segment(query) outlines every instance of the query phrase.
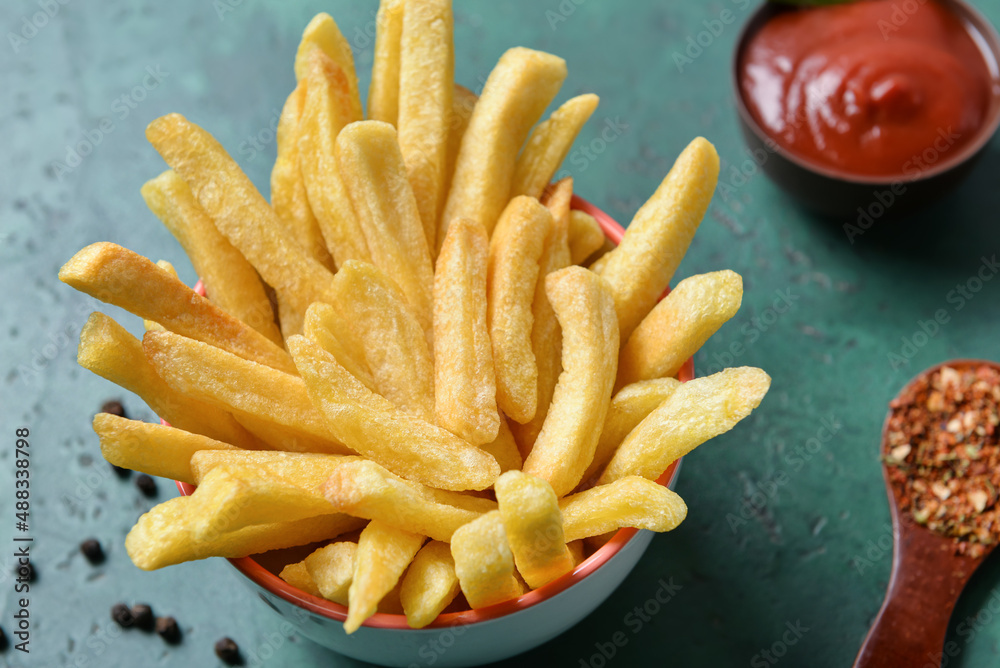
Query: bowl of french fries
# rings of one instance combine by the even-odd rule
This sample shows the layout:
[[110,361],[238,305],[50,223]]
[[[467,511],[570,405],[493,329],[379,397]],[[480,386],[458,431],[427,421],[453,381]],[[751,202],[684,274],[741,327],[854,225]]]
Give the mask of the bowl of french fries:
[[688,507],[670,488],[683,455],[747,417],[765,396],[771,380],[761,369],[738,368],[695,379],[691,357],[740,306],[743,280],[731,270],[691,276],[668,288],[716,186],[720,161],[711,143],[693,140],[626,230],[573,192],[572,178],[552,179],[597,102],[596,95],[574,96],[542,120],[566,75],[566,63],[556,56],[518,46],[502,55],[479,96],[453,83],[452,8],[447,0],[382,1],[372,76],[364,111],[350,47],[332,17],[321,13],[305,29],[295,61],[296,84],[281,113],[269,202],[210,133],[177,113],[155,119],[146,136],[170,168],[141,188],[145,202],[181,244],[202,280],[190,289],[166,261],[157,263],[109,241],[92,244],[71,257],[58,276],[66,284],[141,317],[146,329],[141,341],[104,313],[95,312],[81,331],[79,364],[141,397],[163,421],[152,425],[103,413],[93,419],[103,456],[114,465],[176,480],[181,494],[144,513],[125,540],[133,564],[146,571],[213,556],[228,558],[260,597],[303,635],[350,656],[387,665],[476,665],[524,652],[575,624],[604,600],[637,563],[654,533],[673,530],[684,518]]

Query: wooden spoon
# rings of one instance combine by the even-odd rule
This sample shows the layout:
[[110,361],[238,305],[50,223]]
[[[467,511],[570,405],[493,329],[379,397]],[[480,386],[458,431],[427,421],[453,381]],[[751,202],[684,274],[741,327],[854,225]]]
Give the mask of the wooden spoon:
[[[956,555],[953,539],[918,524],[907,514],[902,513],[884,463],[883,474],[888,494],[893,526],[894,548],[891,575],[885,600],[862,646],[854,664],[854,668],[909,668],[940,662],[949,621],[954,606],[965,585],[973,573],[993,549],[992,545],[979,557]],[[929,368],[909,382],[907,389],[918,380],[946,366],[958,369],[984,365],[1000,368],[997,363],[979,360],[953,360]],[[884,446],[888,438],[889,417],[887,415],[882,437]]]

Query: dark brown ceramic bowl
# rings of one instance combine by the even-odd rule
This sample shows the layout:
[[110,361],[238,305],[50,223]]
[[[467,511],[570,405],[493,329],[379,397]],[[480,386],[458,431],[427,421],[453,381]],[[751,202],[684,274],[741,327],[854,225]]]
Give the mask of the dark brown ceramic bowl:
[[993,78],[993,93],[984,121],[974,140],[922,172],[916,179],[902,174],[885,177],[858,175],[815,163],[778,146],[752,116],[743,98],[740,82],[743,55],[748,42],[771,18],[786,11],[804,11],[789,5],[766,2],[750,17],[740,33],[732,62],[732,79],[736,104],[744,137],[753,155],[767,155],[762,165],[755,160],[776,184],[813,212],[843,221],[885,219],[917,210],[944,195],[967,175],[1000,124],[1000,40],[992,24],[965,0],[939,0],[964,21],[982,51]]

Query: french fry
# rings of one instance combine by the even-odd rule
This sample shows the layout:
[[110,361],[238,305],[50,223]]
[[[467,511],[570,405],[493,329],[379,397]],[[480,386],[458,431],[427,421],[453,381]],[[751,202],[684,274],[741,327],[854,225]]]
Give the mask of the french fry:
[[585,545],[583,540],[576,540],[567,544],[567,548],[569,551],[573,560],[574,568],[583,562],[586,558],[586,554]]
[[380,464],[394,473],[410,480],[445,490],[484,489],[492,485],[499,473],[499,466],[494,458],[441,428],[400,411],[385,399],[367,389],[339,364],[334,357],[303,337],[293,336],[287,342],[313,402],[326,416],[330,434],[358,452]]
[[435,408],[438,424],[475,445],[490,443],[497,438],[500,422],[497,404],[493,354],[487,322],[487,269],[489,242],[481,224],[458,219],[450,226],[438,257],[434,279],[434,314]]
[[733,271],[725,270],[689,277],[679,282],[665,298],[661,300],[643,320],[623,347],[620,357],[618,388],[645,379],[675,376],[685,362],[727,321],[739,310],[742,298],[742,278]]
[[523,460],[518,449],[517,444],[506,417],[501,413],[498,434],[495,440],[490,443],[481,445],[480,448],[495,458],[500,467],[501,473],[511,470],[520,470],[523,464]]
[[[364,356],[363,363],[370,371],[375,390],[402,410],[428,421],[434,421],[434,365],[424,332],[405,296],[395,283],[373,265],[349,260],[333,279],[336,310],[346,329],[341,331],[360,343]],[[345,348],[341,354],[350,359]]]
[[93,429],[99,438],[102,456],[113,465],[157,476],[190,483],[195,482],[190,463],[192,456],[199,450],[241,451],[235,446],[171,427],[131,420],[106,413],[98,413],[93,419]]
[[306,82],[300,82],[287,99],[280,116],[276,132],[277,157],[271,173],[271,204],[277,216],[292,236],[303,246],[304,250],[328,270],[335,271],[335,263],[328,249],[317,219],[310,205],[299,158],[299,125],[305,104]]
[[330,476],[334,469],[350,460],[350,457],[313,453],[305,453],[274,451],[211,450],[203,449],[193,454],[189,462],[194,484],[199,484],[204,477],[215,468],[223,466],[241,470],[254,468],[260,470],[262,475],[273,475],[308,491],[317,492],[321,484]]
[[228,533],[250,526],[279,522],[285,522],[334,513],[335,511],[316,490],[307,491],[269,471],[264,472],[253,466],[223,464],[214,468],[203,476],[199,482],[197,495],[199,511],[191,526],[194,539],[199,540],[209,537],[223,525]]
[[274,320],[274,313],[262,283],[256,271],[235,247],[222,235],[194,197],[187,183],[171,169],[149,181],[140,190],[148,207],[163,223],[184,249],[203,284],[209,300],[224,311],[251,326],[279,346],[284,342]]
[[376,612],[379,601],[394,588],[425,540],[423,536],[386,525],[378,521],[371,521],[362,532],[358,544],[353,580],[349,588],[349,599],[348,616],[344,623],[344,630],[348,635],[357,630],[366,619]]
[[509,471],[498,478],[494,487],[500,512],[509,546],[514,558],[517,570],[531,589],[543,586],[572,570],[574,566],[573,556],[568,549],[564,537],[562,516],[555,493],[546,481],[518,471]]
[[316,302],[307,309],[304,325],[305,336],[319,344],[322,348],[333,355],[349,372],[369,389],[376,391],[375,382],[366,360],[363,345],[354,334],[349,324],[337,309],[329,304]]
[[178,391],[222,409],[279,426],[288,439],[282,443],[288,448],[298,437],[305,444],[322,452],[337,454],[351,454],[349,449],[332,439],[325,420],[311,403],[302,379],[243,359],[214,347],[168,332],[147,332],[143,341],[143,347],[147,358],[166,383]]
[[179,429],[198,434],[245,449],[259,449],[266,446],[243,427],[229,413],[194,399],[168,386],[145,357],[141,343],[110,317],[95,311],[88,319],[81,332],[77,361],[81,366],[141,397],[157,415]]
[[348,592],[353,581],[357,560],[358,544],[350,541],[339,541],[315,550],[303,562],[311,578],[316,585],[320,596],[345,606],[348,606]]
[[[515,422],[511,426],[523,458],[527,458],[545,421],[562,368],[560,354],[562,341],[560,325],[545,290],[545,276],[571,265],[568,241],[568,216],[558,215],[562,212],[548,207],[553,216],[553,222],[539,261],[540,270],[532,305],[533,324],[531,332],[532,346],[538,368],[537,405],[534,418],[522,425]],[[564,179],[558,186],[548,191],[545,203],[558,195],[555,209],[561,209],[563,200],[568,209],[572,182]]]
[[219,230],[256,269],[264,281],[299,312],[303,314],[310,303],[323,300],[332,279],[331,273],[304,250],[299,243],[289,238],[274,211],[234,161],[211,135],[179,114],[170,114],[152,121],[146,131],[147,138],[165,160],[188,184],[195,197]]
[[280,578],[290,585],[317,597],[321,596],[321,592],[309,572],[304,561],[287,564],[279,574]]
[[529,132],[556,94],[566,76],[565,60],[552,55],[516,46],[502,56],[486,82],[482,95],[476,105],[461,144],[450,189],[439,225],[438,242],[440,246],[452,221],[458,218],[467,218],[480,223],[489,235],[510,198],[517,156]]
[[308,76],[310,54],[313,48],[317,47],[341,69],[346,77],[349,103],[351,116],[358,120],[364,117],[358,89],[358,80],[350,43],[346,40],[333,18],[325,12],[316,15],[305,28],[297,50],[294,67],[297,81],[301,81]]
[[[424,492],[416,485],[398,478],[374,462],[362,460],[345,463],[335,469],[322,487],[322,493],[333,509],[358,517],[379,521],[385,524],[428,536],[433,539],[448,542],[456,529],[482,515],[484,511],[477,511],[442,503],[439,496]],[[495,508],[494,504],[484,499],[479,499],[487,509]]]
[[706,441],[731,429],[757,407],[770,386],[770,377],[762,370],[751,367],[738,367],[683,383],[658,407],[653,411],[625,438],[599,480],[601,486],[627,476],[638,475],[654,481],[670,464]]
[[580,267],[568,267],[546,277],[546,291],[562,329],[562,371],[555,389],[551,405],[540,433],[524,463],[523,472],[547,480],[559,498],[576,487],[593,458],[601,427],[604,422],[617,370],[618,332],[613,300],[603,280],[591,272]]
[[336,137],[347,124],[361,119],[354,112],[351,99],[350,81],[342,68],[319,48],[309,50],[305,66],[306,98],[299,126],[298,142],[299,160],[310,205],[316,217],[330,253],[339,268],[350,259],[370,261],[371,257],[361,227],[347,191],[336,158]]
[[594,217],[582,210],[570,210],[568,234],[568,241],[570,249],[571,263],[580,265],[593,254],[603,247],[606,239],[600,226]]
[[363,521],[340,514],[323,515],[302,520],[247,527],[234,532],[226,532],[223,527],[212,535],[200,540],[195,540],[192,528],[193,520],[197,517],[198,503],[191,497],[177,497],[160,504],[141,516],[126,538],[125,544],[127,552],[135,565],[143,570],[153,570],[180,563],[216,556],[237,558],[329,539],[361,527]]
[[[442,191],[442,207],[452,180],[462,139],[468,126],[472,114],[478,99],[477,95],[463,86],[455,83],[453,93],[453,103],[449,127],[446,168],[444,187]],[[435,254],[438,246],[436,240],[437,230],[435,236],[435,245],[430,248]]]
[[83,248],[60,269],[59,276],[61,281],[80,291],[158,323],[168,330],[212,345],[244,358],[289,373],[295,373],[295,368],[286,352],[258,331],[222,310],[186,286],[175,277],[143,256],[110,242],[99,242]]
[[489,245],[488,278],[488,322],[495,366],[498,405],[505,415],[520,423],[526,423],[534,417],[538,401],[538,367],[532,347],[531,335],[533,323],[532,307],[539,273],[539,262],[553,221],[548,209],[531,197],[517,197],[511,200],[500,217]]
[[599,99],[597,95],[585,94],[573,98],[564,103],[546,120],[538,124],[534,129],[517,159],[511,193],[512,197],[522,195],[539,198],[568,153],[581,129],[598,105]]
[[381,0],[376,18],[376,29],[375,50],[367,108],[367,118],[396,125],[399,111],[399,100],[401,57],[401,45],[404,17],[404,0]]
[[673,393],[680,384],[676,378],[657,378],[627,385],[616,393],[610,403],[593,459],[583,477],[585,482],[601,472],[621,443],[638,424]]
[[486,514],[458,529],[452,537],[451,552],[462,591],[472,608],[481,608],[520,596],[523,590],[515,577],[514,560],[508,544],[501,515],[498,510]]
[[562,513],[565,540],[570,541],[597,536],[625,527],[632,527],[659,532],[674,530],[688,514],[686,504],[676,493],[650,480],[636,476],[625,476],[609,484],[600,486],[565,497],[558,502]]
[[600,274],[610,284],[618,315],[621,340],[627,341],[633,330],[653,307],[668,285],[687,249],[706,211],[718,179],[719,158],[711,143],[700,137],[692,141],[679,157],[655,193],[636,213],[618,247],[602,258]]
[[570,210],[573,191],[573,177],[566,177],[547,187],[541,197],[541,203],[548,208],[553,218],[553,224],[560,232],[560,252],[567,266],[571,263],[571,257],[568,237]]
[[[173,277],[179,280],[179,277],[174,266],[169,261],[163,260],[159,260],[155,263],[157,267],[168,272]],[[143,319],[144,328],[147,331],[153,330],[158,331],[167,331],[164,327],[155,321]]]
[[435,249],[438,216],[444,199],[450,117],[453,110],[454,68],[453,23],[451,0],[407,0],[403,20],[400,51],[398,106],[398,138],[408,177],[415,196],[429,251]]
[[432,311],[433,267],[416,200],[409,182],[394,127],[379,121],[363,121],[344,128],[337,137],[336,146],[337,162],[371,255],[371,261],[400,287],[425,332],[431,332]]
[[432,540],[425,544],[416,555],[402,579],[400,590],[400,599],[409,626],[413,628],[422,628],[433,621],[454,599],[461,591],[449,545],[441,542]]

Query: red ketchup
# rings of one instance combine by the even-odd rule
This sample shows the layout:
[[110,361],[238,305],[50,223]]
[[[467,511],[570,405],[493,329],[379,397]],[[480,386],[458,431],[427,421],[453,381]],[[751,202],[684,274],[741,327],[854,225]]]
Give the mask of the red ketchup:
[[973,140],[987,112],[997,78],[962,20],[938,0],[867,0],[861,2],[779,12],[749,40],[741,61],[740,84],[744,100],[759,125],[787,151],[825,168],[854,175],[917,177],[935,162],[957,152],[961,146]]

